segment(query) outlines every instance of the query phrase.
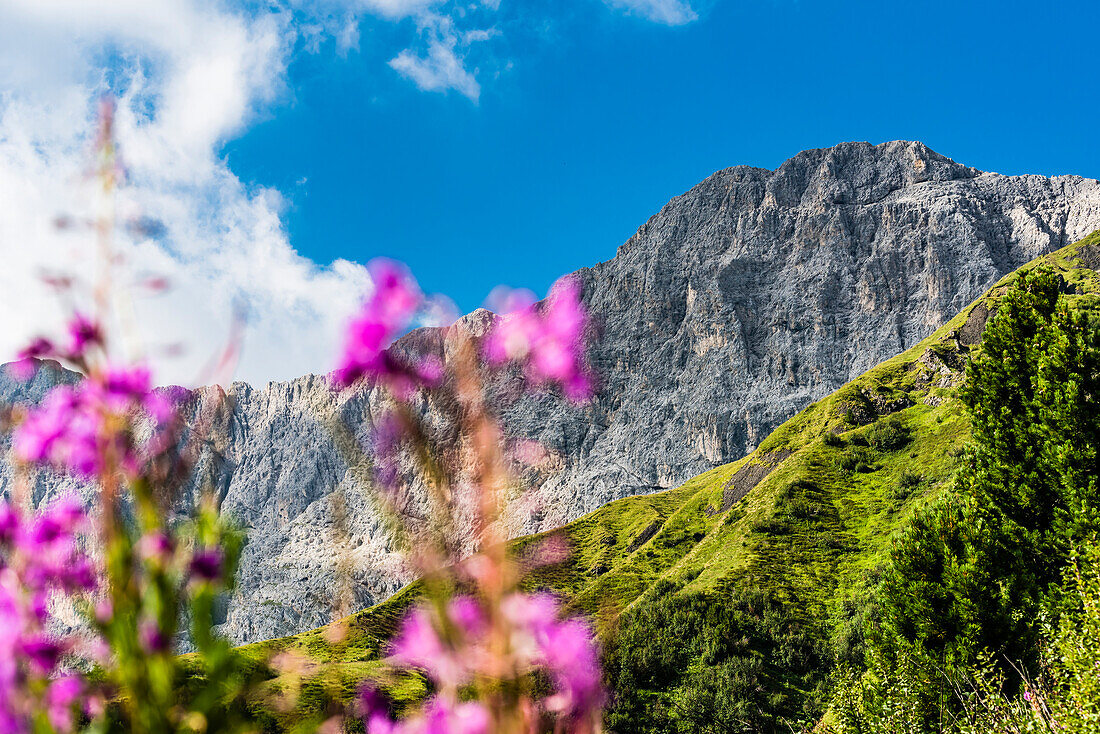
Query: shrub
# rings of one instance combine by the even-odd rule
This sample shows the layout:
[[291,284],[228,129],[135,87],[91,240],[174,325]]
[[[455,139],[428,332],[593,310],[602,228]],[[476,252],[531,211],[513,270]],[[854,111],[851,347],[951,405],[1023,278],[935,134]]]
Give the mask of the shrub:
[[857,446],[853,445],[848,448],[848,450],[838,456],[837,461],[839,468],[845,471],[853,471],[861,473],[868,473],[876,471],[879,467],[876,461],[876,455],[870,448],[863,446]]
[[779,519],[775,518],[763,518],[756,520],[752,525],[751,532],[774,536],[784,535],[790,532],[790,528],[786,523]]
[[874,424],[867,432],[868,442],[877,450],[883,452],[896,451],[909,443],[911,439],[911,434],[909,429],[899,417],[891,416]]
[[898,486],[904,489],[911,490],[918,486],[923,480],[923,476],[919,473],[907,467],[902,472],[898,480]]
[[824,509],[821,504],[803,499],[799,499],[790,503],[786,509],[786,515],[792,518],[799,519],[805,519],[814,518],[820,515]]
[[838,434],[829,432],[824,435],[823,441],[826,446],[834,447],[838,448],[846,445],[844,438]]

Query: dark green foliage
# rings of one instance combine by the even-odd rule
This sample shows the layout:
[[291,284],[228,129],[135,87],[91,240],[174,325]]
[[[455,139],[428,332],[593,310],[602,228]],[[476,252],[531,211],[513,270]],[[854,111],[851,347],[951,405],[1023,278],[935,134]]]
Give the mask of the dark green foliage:
[[910,431],[898,416],[890,416],[873,424],[867,433],[867,438],[870,445],[878,451],[883,452],[890,452],[898,450],[907,445],[911,438]]
[[891,555],[892,564],[881,585],[882,619],[872,638],[879,660],[905,659],[930,683],[929,694],[921,699],[923,722],[934,729],[954,698],[949,681],[967,678],[991,653],[1010,689],[1018,683],[1020,671],[1036,674],[1040,612],[1048,610],[1072,549],[1097,529],[1100,423],[1100,330],[1059,295],[1064,289],[1063,279],[1045,267],[1022,275],[1005,296],[984,334],[981,350],[967,365],[967,381],[959,393],[971,414],[974,442],[958,478],[956,492],[919,513],[896,540]]
[[842,470],[863,473],[870,473],[878,469],[876,452],[866,446],[853,445],[837,457],[837,464]]
[[823,435],[823,441],[826,446],[835,447],[842,447],[846,445],[844,438],[835,433],[830,432]]
[[750,589],[707,593],[673,593],[675,587],[665,584],[654,588],[654,594],[622,617],[618,631],[609,644],[605,664],[609,687],[617,693],[607,717],[608,729],[623,734],[647,732],[710,732],[786,730],[782,723],[804,713],[791,707],[798,698],[790,689],[809,680],[822,661],[811,634],[764,593]]
[[852,669],[859,669],[863,666],[867,650],[866,633],[877,624],[880,612],[876,590],[883,572],[882,567],[876,567],[853,592],[839,601],[832,615],[833,630],[830,639],[830,644],[833,660],[838,665]]
[[904,490],[911,490],[919,486],[923,479],[922,475],[918,472],[906,467],[902,472],[898,480],[899,487]]

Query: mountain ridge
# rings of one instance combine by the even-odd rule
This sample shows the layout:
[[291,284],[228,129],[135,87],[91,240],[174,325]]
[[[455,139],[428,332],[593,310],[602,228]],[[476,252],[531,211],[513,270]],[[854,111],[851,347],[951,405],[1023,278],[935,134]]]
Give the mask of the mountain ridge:
[[[862,661],[862,622],[873,602],[866,596],[906,519],[949,492],[971,436],[970,417],[958,395],[966,363],[1012,280],[1037,266],[1048,267],[1065,279],[1071,309],[1100,314],[1100,234],[1099,230],[1081,241],[1028,263],[996,283],[926,339],[879,364],[798,413],[769,435],[752,454],[701,474],[664,492],[618,499],[557,529],[516,539],[511,546],[518,559],[551,537],[573,551],[562,561],[529,569],[525,588],[555,593],[570,610],[592,619],[605,643],[607,679],[615,685],[608,728],[636,731],[662,731],[656,711],[690,722],[690,706],[669,704],[670,696],[720,695],[746,712],[745,731],[809,730],[822,716],[831,665]],[[336,630],[326,628],[242,648],[240,653],[259,661],[288,650],[361,674],[383,667],[388,641],[421,589],[417,581],[381,604],[339,621]],[[697,625],[731,610],[742,626],[723,637],[698,637]],[[395,690],[398,701],[423,695],[422,688]]]
[[[1100,182],[1079,177],[1001,176],[962,166],[918,143],[896,141],[882,144],[851,143],[799,153],[774,170],[744,167],[724,168],[661,207],[609,260],[577,271],[584,301],[602,333],[589,358],[601,381],[598,398],[580,408],[546,392],[514,398],[518,385],[507,375],[490,383],[509,438],[539,441],[551,460],[521,477],[532,487],[508,522],[514,536],[555,527],[618,498],[665,489],[747,454],[783,421],[874,365],[920,341],[1014,268],[1100,227]],[[194,391],[190,420],[209,414],[211,430],[195,478],[185,490],[183,504],[194,502],[201,486],[211,487],[248,531],[237,590],[225,608],[222,629],[236,642],[254,641],[320,626],[340,614],[335,598],[357,609],[378,602],[410,580],[369,502],[370,488],[335,444],[328,421],[338,415],[363,445],[387,400],[374,387],[335,394],[322,374],[258,387],[240,383]],[[445,331],[419,329],[397,340],[396,349],[425,346],[445,355]],[[33,495],[38,502],[73,484],[40,472]],[[464,328],[485,329],[492,316],[476,312],[463,319]],[[341,580],[341,568],[354,568],[350,589]],[[10,466],[0,470],[1,487],[11,486]],[[418,397],[417,409],[432,411],[431,403]],[[0,396],[19,399],[4,382]],[[219,409],[222,393],[232,404]]]

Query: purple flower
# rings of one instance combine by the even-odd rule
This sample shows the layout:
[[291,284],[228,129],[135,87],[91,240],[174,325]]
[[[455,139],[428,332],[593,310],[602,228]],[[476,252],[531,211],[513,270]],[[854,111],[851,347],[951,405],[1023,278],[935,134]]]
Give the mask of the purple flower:
[[73,360],[81,360],[89,347],[103,345],[103,334],[99,324],[80,313],[76,313],[68,325],[69,343],[68,357]]
[[167,563],[171,558],[174,552],[174,545],[171,539],[162,531],[158,531],[143,536],[138,542],[137,551],[142,558],[156,561],[162,564]]
[[10,368],[13,375],[17,379],[24,381],[28,380],[34,375],[36,367],[35,359],[54,356],[56,352],[55,347],[52,342],[43,337],[37,337],[28,346],[18,352],[17,361],[12,364]]
[[[71,592],[93,589],[96,581],[95,571],[89,559],[77,548],[76,535],[85,529],[87,521],[80,501],[70,496],[61,499],[50,506],[37,517],[29,521],[18,520],[10,541],[26,562],[22,570],[22,582],[27,589],[36,592],[58,587]],[[14,512],[10,507],[5,511],[10,514]],[[41,613],[44,618],[44,600]]]
[[490,365],[499,366],[513,362],[523,365],[530,381],[535,384],[557,384],[570,400],[581,401],[591,396],[593,382],[584,365],[584,333],[589,319],[580,300],[580,287],[574,279],[566,278],[557,282],[540,308],[527,293],[512,294],[502,299],[502,315],[486,338],[483,349]]
[[141,644],[144,649],[150,653],[161,653],[169,650],[170,642],[168,637],[165,633],[156,623],[150,620],[146,620],[140,623],[138,631]]
[[488,734],[490,721],[489,713],[482,704],[473,701],[456,703],[444,698],[437,697],[430,700],[424,707],[424,727],[415,727],[416,721],[408,722],[403,731],[422,731],[426,734]]
[[364,683],[359,689],[359,703],[360,715],[363,721],[367,734],[390,734],[394,731],[396,723],[389,717],[389,708],[384,697],[369,683]]
[[415,608],[405,618],[399,633],[392,646],[392,657],[396,662],[423,670],[437,682],[443,685],[459,685],[467,680],[469,674],[463,662],[440,639],[428,611],[422,608]]
[[20,460],[33,463],[46,463],[50,461],[55,445],[64,438],[70,429],[75,416],[76,402],[74,391],[67,386],[59,386],[50,391],[42,403],[35,411],[31,412],[15,432],[13,443],[16,455]]
[[[150,371],[142,366],[127,368],[114,368],[94,374],[75,387],[59,386],[50,391],[41,405],[31,412],[15,432],[14,447],[17,457],[22,461],[55,468],[86,479],[94,477],[111,468],[118,468],[130,477],[136,475],[151,456],[167,447],[160,426],[169,421],[173,409],[165,398],[152,391]],[[139,412],[152,416],[157,424],[149,442],[143,446],[135,445],[133,423]]]
[[368,265],[374,289],[372,294],[365,302],[361,311],[349,324],[345,335],[344,352],[334,376],[336,383],[341,386],[348,386],[365,376],[407,376],[408,371],[387,355],[386,349],[394,338],[406,328],[422,302],[422,296],[415,281],[404,267],[392,261],[377,258]]
[[506,619],[516,628],[534,636],[543,635],[552,625],[556,624],[558,617],[558,604],[556,599],[548,594],[529,595],[520,593],[514,593],[503,600],[501,610]]
[[569,715],[581,715],[597,708],[603,703],[603,694],[598,657],[592,634],[586,625],[579,620],[571,619],[552,626],[546,630],[542,643],[542,650],[546,665],[551,672],[558,689],[557,693],[548,700],[548,708]]
[[483,634],[487,625],[487,621],[481,605],[474,599],[468,596],[457,596],[451,600],[448,606],[448,615],[453,624],[468,638],[476,638]]
[[73,713],[74,705],[80,697],[83,690],[83,682],[78,676],[65,676],[56,679],[50,683],[46,693],[47,714],[51,724],[57,731],[73,731]]
[[220,580],[224,569],[224,554],[221,548],[216,547],[195,551],[189,566],[191,577],[202,581],[211,582]]
[[585,623],[578,619],[560,619],[557,601],[547,594],[528,595],[516,593],[504,599],[501,611],[514,627],[512,644],[518,655],[525,658],[527,664],[548,669],[558,691],[545,702],[548,709],[568,716],[579,717],[593,712],[602,706],[604,698],[597,650],[593,635]]
[[143,406],[152,388],[151,372],[146,366],[119,367],[108,368],[97,380],[91,381],[90,385],[98,392],[98,396],[109,409],[117,413],[124,413],[138,406]]
[[0,544],[10,543],[16,536],[19,531],[21,523],[20,516],[10,504],[6,502],[0,502]]
[[101,624],[107,624],[112,619],[114,611],[112,601],[107,597],[103,597],[96,602],[94,609],[94,614],[95,620]]
[[44,633],[26,637],[22,642],[21,651],[34,666],[42,673],[47,673],[52,670],[60,656],[61,651],[59,645],[46,637]]

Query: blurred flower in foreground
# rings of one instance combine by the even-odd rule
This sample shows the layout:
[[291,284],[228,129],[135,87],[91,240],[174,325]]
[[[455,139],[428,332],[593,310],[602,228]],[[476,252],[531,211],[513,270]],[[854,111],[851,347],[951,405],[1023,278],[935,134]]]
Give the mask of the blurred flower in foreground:
[[416,376],[416,369],[405,364],[386,351],[391,342],[407,328],[420,306],[423,297],[415,281],[403,265],[385,259],[375,259],[368,266],[374,288],[369,298],[365,300],[361,312],[348,324],[342,357],[334,378],[338,385],[347,387],[366,375],[392,383],[406,383]]
[[[446,615],[440,615],[429,605],[418,606],[406,616],[391,651],[391,659],[397,664],[422,671],[434,682],[437,692],[417,715],[396,723],[386,715],[382,697],[370,686],[362,688],[361,701],[369,734],[389,732],[480,732],[500,730],[489,726],[491,722],[519,724],[518,731],[533,731],[541,717],[554,714],[569,731],[591,731],[597,726],[604,697],[595,642],[587,625],[579,619],[562,619],[557,601],[551,596],[514,592],[503,598],[495,615],[472,596],[455,596],[446,604]],[[521,694],[513,711],[499,711],[500,703],[490,694],[485,701],[463,701],[462,692],[478,687],[505,688]],[[548,675],[555,689],[551,695],[540,700],[532,700],[525,678],[540,671]],[[433,721],[448,721],[446,728],[432,729]]]
[[[228,642],[214,635],[214,600],[230,586],[241,543],[209,495],[187,516],[176,515],[178,490],[187,479],[203,438],[201,417],[182,430],[176,408],[190,393],[155,389],[151,372],[144,364],[115,361],[104,324],[125,323],[111,314],[121,293],[113,288],[112,267],[121,260],[112,249],[113,206],[93,222],[103,263],[93,293],[94,317],[74,311],[62,339],[39,338],[22,351],[11,372],[18,378],[34,378],[41,359],[55,359],[81,373],[72,384],[55,384],[35,407],[13,407],[13,453],[21,463],[74,476],[93,499],[90,513],[74,498],[62,499],[34,516],[29,473],[17,472],[9,498],[0,503],[0,734],[96,731],[177,732],[232,731],[240,717],[225,705],[240,697],[247,683],[242,665],[230,655]],[[97,173],[108,202],[122,173],[113,140],[113,107],[104,102],[97,141]],[[82,615],[71,633],[47,617],[54,604]],[[185,668],[176,652],[183,621],[197,655]],[[180,682],[195,674],[203,681],[201,695],[181,696]],[[50,279],[59,290],[68,291],[74,281],[66,276]]]
[[580,286],[573,277],[566,277],[556,282],[543,304],[536,303],[533,295],[526,291],[514,291],[496,294],[497,308],[502,315],[486,339],[484,349],[489,363],[495,366],[513,362],[523,365],[529,380],[535,384],[558,384],[569,399],[579,401],[589,398],[592,392],[592,379],[584,365],[584,335],[588,320],[580,298]]
[[[361,687],[358,712],[368,734],[526,734],[540,731],[599,732],[605,698],[595,637],[584,620],[566,617],[554,596],[521,592],[520,579],[527,569],[563,561],[570,550],[560,541],[537,547],[521,563],[511,555],[499,524],[505,492],[516,484],[507,468],[516,462],[531,464],[545,459],[546,451],[533,442],[519,442],[511,454],[505,451],[504,434],[487,404],[485,367],[521,366],[531,387],[556,385],[575,402],[591,396],[592,379],[585,365],[585,334],[589,321],[573,279],[559,281],[542,304],[526,291],[497,292],[502,314],[483,338],[463,329],[445,332],[446,366],[434,354],[417,354],[418,339],[396,349],[386,348],[422,304],[418,289],[405,269],[388,262],[380,273],[372,269],[377,287],[348,331],[348,344],[335,381],[343,386],[367,374],[379,379],[396,400],[392,410],[376,418],[370,462],[382,505],[387,509],[415,567],[423,574],[423,601],[407,612],[391,645],[388,661],[394,670],[422,672],[430,681],[431,695],[406,717],[394,718],[384,695],[372,683]],[[415,387],[429,387],[436,395],[442,422],[413,409],[406,400]],[[417,512],[430,519],[426,524],[408,519],[401,508],[421,505],[426,498],[428,505]],[[428,496],[417,497],[406,483],[419,470]],[[472,551],[460,540],[472,533]],[[419,469],[403,463],[402,456],[419,463]]]
[[36,517],[27,516],[7,502],[0,503],[0,732],[24,732],[32,730],[32,721],[44,710],[54,731],[73,731],[74,707],[84,692],[84,683],[78,675],[64,673],[61,661],[74,647],[74,641],[47,632],[47,599],[54,593],[82,594],[96,587],[96,573],[91,561],[79,547],[78,536],[91,530],[81,505],[75,498],[67,497],[56,502]]
[[[20,460],[53,468],[88,480],[111,468],[121,469],[128,477],[136,477],[149,458],[162,449],[161,432],[173,415],[173,408],[167,397],[153,390],[149,370],[141,366],[128,368],[111,368],[93,373],[75,386],[62,385],[54,388],[37,408],[32,409],[14,433],[14,452]],[[153,422],[151,437],[140,443],[133,429],[133,419],[144,416]]]

